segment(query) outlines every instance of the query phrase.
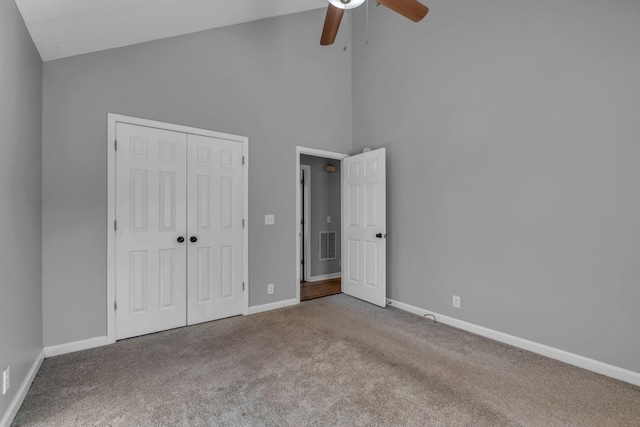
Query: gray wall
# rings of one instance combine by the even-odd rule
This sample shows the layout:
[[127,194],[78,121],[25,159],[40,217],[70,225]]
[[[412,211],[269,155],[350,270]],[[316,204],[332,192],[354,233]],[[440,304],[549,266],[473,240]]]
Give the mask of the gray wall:
[[[354,11],[353,51],[341,48],[350,44],[348,18],[334,47],[320,48],[317,40],[325,11],[319,10],[46,63],[44,68],[43,271],[45,345],[54,345],[105,334],[106,164],[106,113],[115,112],[250,136],[250,304],[254,306],[295,297],[295,145],[358,153],[364,146],[388,147],[388,293],[391,298],[628,369],[640,373],[640,341],[635,327],[640,321],[640,262],[640,167],[640,120],[640,49],[640,2],[618,0],[600,4],[594,0],[553,2],[436,0],[426,20],[418,25],[370,3],[369,45],[364,45],[364,9]],[[276,214],[276,226],[263,226],[265,213]],[[451,308],[451,295],[462,296],[462,309]],[[276,294],[267,297],[266,283],[276,283]],[[20,260],[12,251],[5,259],[18,266]],[[353,63],[353,80],[335,77],[349,75]]]
[[[367,146],[388,147],[388,292],[390,298],[640,373],[640,183],[640,2],[616,0],[512,1],[433,0],[426,20],[417,25],[381,7],[371,9],[368,46],[364,44],[365,24],[364,9],[357,11],[353,23],[353,66],[354,150]],[[461,296],[461,309],[452,309],[452,294]]]
[[[250,137],[249,184],[250,211],[249,224],[249,297],[251,306],[296,298],[295,146],[300,145],[342,152],[351,149],[351,81],[337,76],[351,75],[351,52],[342,48],[350,43],[349,21],[345,23],[334,49],[318,46],[325,11],[313,11],[260,21],[91,54],[48,62],[44,64],[43,139],[43,289],[45,346],[106,335],[106,114],[112,112],[242,135]],[[275,225],[265,227],[264,214],[275,214]],[[275,283],[275,294],[267,295],[267,283]]]
[[[301,155],[301,164],[311,166],[310,207],[310,260],[311,276],[317,276],[341,272],[340,262],[341,256],[340,250],[341,228],[341,194],[340,161],[315,156]],[[320,261],[320,239],[318,234],[322,231],[336,231],[336,260]],[[336,172],[330,173],[325,170],[328,164],[336,166]],[[327,223],[327,216],[331,216],[331,223]]]
[[0,128],[2,129],[0,163],[0,374],[7,366],[11,366],[11,384],[8,394],[0,397],[0,419],[2,419],[43,346],[42,334],[41,253],[41,209],[42,63],[14,2],[2,0],[0,7]]

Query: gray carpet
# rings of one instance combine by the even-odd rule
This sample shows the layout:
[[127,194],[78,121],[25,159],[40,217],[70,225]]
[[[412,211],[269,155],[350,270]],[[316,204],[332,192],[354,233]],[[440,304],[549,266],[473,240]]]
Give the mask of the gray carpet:
[[354,426],[518,426],[640,426],[640,388],[396,310],[382,309],[343,295],[336,295],[268,313],[227,319],[127,340],[109,346],[46,359],[12,425],[16,426],[312,426],[331,425]]

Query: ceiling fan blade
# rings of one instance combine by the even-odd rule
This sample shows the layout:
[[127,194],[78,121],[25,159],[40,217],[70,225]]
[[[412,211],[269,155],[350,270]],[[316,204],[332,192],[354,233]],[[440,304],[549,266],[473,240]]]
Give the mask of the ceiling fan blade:
[[377,2],[389,8],[411,20],[415,22],[419,21],[426,16],[429,10],[427,7],[416,0],[377,0]]
[[338,8],[329,3],[328,7],[324,25],[320,43],[322,45],[330,45],[334,43],[338,30],[342,17],[344,13],[344,9]]

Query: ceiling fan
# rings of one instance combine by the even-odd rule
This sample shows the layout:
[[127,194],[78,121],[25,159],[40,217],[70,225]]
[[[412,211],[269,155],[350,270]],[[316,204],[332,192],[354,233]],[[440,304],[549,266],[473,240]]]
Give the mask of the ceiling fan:
[[[341,20],[345,10],[349,9],[353,9],[363,4],[366,0],[328,0],[329,2],[320,43],[322,45],[330,45],[334,43]],[[420,21],[428,12],[428,8],[416,0],[376,0],[378,4],[382,4],[398,13],[415,22]]]

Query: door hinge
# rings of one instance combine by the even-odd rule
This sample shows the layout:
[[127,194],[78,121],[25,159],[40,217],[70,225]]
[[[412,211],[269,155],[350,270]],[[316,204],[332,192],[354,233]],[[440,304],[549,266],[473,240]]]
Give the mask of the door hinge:
[[242,282],[242,289],[244,292],[245,288],[245,282]]
[[246,220],[242,219],[242,228],[246,227],[245,226],[245,221]]
[[117,220],[114,220],[114,231],[117,231]]
[[114,143],[114,150],[117,151],[117,140],[115,140]]
[[245,156],[242,156],[242,165],[246,164],[245,163]]
[[117,311],[117,301],[114,301],[114,311]]

